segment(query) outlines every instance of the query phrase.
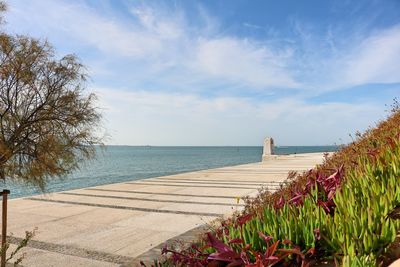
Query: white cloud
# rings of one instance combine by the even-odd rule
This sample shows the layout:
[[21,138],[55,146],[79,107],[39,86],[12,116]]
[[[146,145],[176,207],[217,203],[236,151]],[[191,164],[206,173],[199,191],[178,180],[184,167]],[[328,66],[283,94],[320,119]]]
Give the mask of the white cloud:
[[112,16],[106,17],[99,15],[96,11],[84,4],[79,2],[56,1],[43,0],[39,1],[32,1],[30,5],[26,5],[25,1],[14,1],[11,5],[10,11],[7,15],[7,20],[13,25],[30,32],[35,32],[35,26],[42,28],[41,32],[60,34],[58,37],[88,45],[96,48],[110,56],[115,55],[125,56],[137,58],[143,58],[154,57],[164,52],[166,48],[164,42],[179,38],[181,31],[180,26],[176,17],[163,21],[161,16],[156,21],[150,10],[136,10],[136,15],[141,24],[125,23]]
[[[7,14],[7,18],[13,30],[20,33],[34,33],[40,37],[49,36],[58,39],[59,44],[65,43],[73,47],[85,46],[90,49],[95,48],[100,51],[99,58],[104,56],[105,66],[110,58],[146,66],[142,70],[144,79],[148,79],[149,75],[166,77],[165,73],[172,69],[185,75],[185,79],[192,85],[205,83],[268,90],[280,88],[296,88],[306,92],[311,89],[317,93],[370,83],[389,83],[400,82],[398,71],[400,67],[400,25],[371,33],[354,30],[352,37],[343,36],[330,26],[325,37],[317,38],[311,28],[298,21],[293,21],[293,29],[299,39],[290,43],[285,39],[268,42],[268,39],[259,41],[221,34],[223,30],[216,19],[210,16],[200,5],[198,17],[204,22],[195,26],[189,24],[190,18],[179,8],[167,9],[144,4],[132,6],[129,11],[136,20],[127,20],[111,14],[103,14],[92,8],[82,1],[71,2],[60,0],[32,0],[28,6],[24,0],[15,0],[10,3],[10,10]],[[176,75],[165,79],[169,86],[173,85]],[[252,24],[245,23],[246,27]]]
[[[60,34],[59,38],[96,48],[104,53],[105,58],[120,56],[126,57],[125,60],[138,59],[138,64],[146,65],[146,71],[153,70],[155,75],[173,68],[177,68],[192,75],[194,80],[213,81],[217,83],[228,83],[240,86],[264,88],[273,87],[294,87],[298,85],[291,75],[288,65],[292,55],[290,49],[276,49],[249,39],[241,39],[230,36],[215,38],[212,34],[218,28],[218,24],[207,15],[203,9],[200,17],[204,19],[204,25],[197,28],[188,25],[184,15],[181,11],[175,10],[167,12],[144,5],[131,8],[131,12],[138,22],[119,20],[111,16],[104,17],[84,4],[73,4],[63,1],[34,1],[28,8],[22,0],[13,2],[14,7],[9,14],[12,18],[16,14],[19,21],[10,21],[20,29],[32,30],[29,22],[33,20],[39,24],[48,27],[47,32],[56,32]],[[191,80],[190,76],[185,78]]]
[[131,13],[137,17],[143,27],[149,32],[153,33],[160,39],[164,40],[173,39],[177,39],[183,36],[183,27],[182,29],[184,19],[183,18],[183,14],[175,10],[173,16],[167,16],[161,13],[154,9],[147,6],[141,6],[139,7],[132,8]]
[[200,39],[196,48],[192,67],[211,76],[217,77],[241,84],[256,87],[294,87],[298,86],[291,76],[287,65],[289,60],[291,60],[291,54],[290,50],[274,51],[266,46],[258,45],[251,41],[246,39],[242,40],[235,38],[230,38],[229,37],[216,39]]
[[223,97],[207,98],[192,94],[171,94],[133,90],[120,90],[104,88],[97,89],[106,112],[107,126],[112,137],[111,144],[125,144],[136,145],[140,144],[161,145],[261,145],[264,137],[273,136],[279,145],[330,145],[344,141],[348,141],[348,134],[363,129],[383,116],[383,108],[374,106],[370,103],[354,104],[339,103],[313,104],[292,98],[283,99],[269,102],[239,97]]
[[400,65],[400,25],[381,31],[375,33],[361,41],[360,45],[357,45],[352,49],[350,54],[344,57],[343,62],[345,66],[344,75],[345,81],[352,85],[357,85],[369,83],[396,83],[400,82],[400,77],[399,73]]
[[291,69],[303,86],[300,88],[303,92],[317,95],[328,91],[343,90],[356,86],[361,86],[373,83],[383,84],[390,83],[400,83],[400,77],[397,73],[400,68],[400,23],[391,27],[372,30],[367,30],[363,28],[359,29],[355,26],[350,35],[342,32],[344,31],[349,32],[349,29],[334,30],[332,27],[328,27],[326,34],[321,36],[317,35],[305,27],[299,26],[302,24],[296,23],[296,28],[299,33],[301,44],[296,51],[297,53],[294,57],[294,65],[296,69]]

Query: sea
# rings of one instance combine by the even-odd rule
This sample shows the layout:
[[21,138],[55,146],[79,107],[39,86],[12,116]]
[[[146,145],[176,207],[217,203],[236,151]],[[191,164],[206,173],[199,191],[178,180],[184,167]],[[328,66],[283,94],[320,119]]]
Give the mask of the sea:
[[[261,161],[262,151],[262,147],[255,146],[203,147],[191,147],[139,146],[106,146],[100,149],[99,147],[95,158],[81,163],[79,169],[72,172],[61,178],[50,179],[46,187],[44,192],[30,185],[7,181],[2,183],[2,187],[11,191],[10,198],[17,198],[46,193],[62,191],[101,185],[156,177],[187,172],[257,162]],[[330,152],[338,150],[338,146],[280,146],[275,148],[275,154],[311,153],[312,152]]]

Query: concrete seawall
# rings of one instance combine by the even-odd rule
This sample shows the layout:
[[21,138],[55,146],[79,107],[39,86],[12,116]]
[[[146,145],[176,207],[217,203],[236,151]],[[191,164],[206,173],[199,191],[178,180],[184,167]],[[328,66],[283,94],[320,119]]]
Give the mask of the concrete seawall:
[[256,194],[261,185],[274,189],[286,178],[289,171],[303,171],[309,169],[322,162],[323,156],[322,152],[296,155],[272,156],[264,162],[179,174],[142,180],[99,186],[49,194],[45,196],[36,196],[10,200],[9,205],[9,232],[13,233],[10,251],[24,235],[25,231],[37,227],[38,231],[34,239],[24,251],[27,257],[23,262],[23,266],[100,266],[136,266],[138,259],[149,258],[159,251],[159,245],[170,239],[178,236],[185,237],[191,236],[203,225],[223,216],[227,216],[236,210],[243,208],[243,202],[237,203],[237,197]]

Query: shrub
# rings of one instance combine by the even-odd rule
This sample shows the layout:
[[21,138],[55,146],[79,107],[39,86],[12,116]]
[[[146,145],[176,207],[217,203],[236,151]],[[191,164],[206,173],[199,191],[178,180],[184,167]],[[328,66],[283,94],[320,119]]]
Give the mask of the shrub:
[[391,218],[391,213],[400,203],[400,185],[399,181],[400,173],[400,141],[396,138],[398,140],[388,139],[390,145],[379,146],[381,151],[377,150],[372,154],[364,155],[358,160],[358,167],[353,169],[348,175],[345,182],[340,191],[334,198],[336,206],[334,218],[334,222],[329,229],[330,235],[329,242],[333,249],[338,253],[352,257],[365,256],[372,254],[379,256],[387,247],[391,243],[395,240],[396,234],[400,229],[400,222]]
[[[20,241],[15,250],[10,253],[9,257],[6,258],[6,263],[10,262],[12,259],[14,263],[14,266],[18,266],[18,264],[20,264],[25,257],[25,254],[23,253],[17,257],[18,253],[20,252],[20,250],[27,246],[29,242],[35,235],[35,233],[37,229],[36,228],[32,231],[26,231],[25,234],[25,238]],[[3,250],[4,249],[7,251],[9,248],[10,244],[8,243],[6,243],[4,247],[4,248],[0,248],[0,254],[2,254]]]

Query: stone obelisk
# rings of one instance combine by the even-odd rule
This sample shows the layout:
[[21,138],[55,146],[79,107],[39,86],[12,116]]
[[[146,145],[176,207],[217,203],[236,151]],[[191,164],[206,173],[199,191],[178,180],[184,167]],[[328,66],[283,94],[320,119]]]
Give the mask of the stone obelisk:
[[271,158],[274,153],[274,142],[272,138],[271,137],[267,137],[264,141],[264,142],[263,150],[262,161],[264,161]]

